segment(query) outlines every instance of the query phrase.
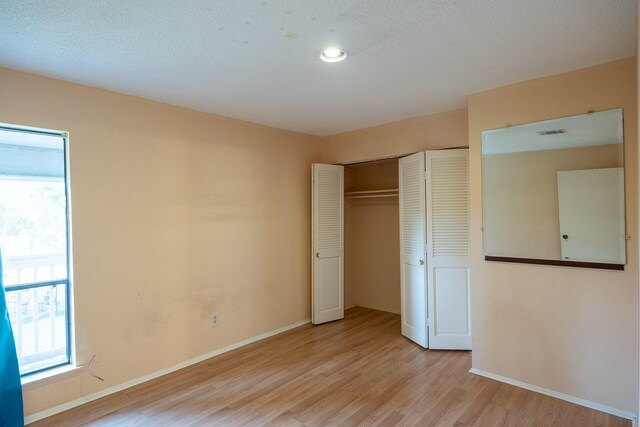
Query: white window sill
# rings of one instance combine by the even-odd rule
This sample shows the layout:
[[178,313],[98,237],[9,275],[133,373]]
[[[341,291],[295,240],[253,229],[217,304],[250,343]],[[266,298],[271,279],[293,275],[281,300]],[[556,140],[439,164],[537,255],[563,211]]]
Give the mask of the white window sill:
[[36,387],[70,378],[81,373],[83,369],[83,365],[77,366],[71,365],[69,365],[51,369],[31,375],[27,375],[21,378],[22,387],[25,391]]

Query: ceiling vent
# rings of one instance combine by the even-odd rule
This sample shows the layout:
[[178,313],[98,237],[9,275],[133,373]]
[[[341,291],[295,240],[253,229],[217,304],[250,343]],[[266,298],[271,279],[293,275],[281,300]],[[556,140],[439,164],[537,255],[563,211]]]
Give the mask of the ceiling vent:
[[556,129],[554,130],[538,131],[537,134],[541,136],[546,136],[553,135],[564,134],[567,132],[566,129]]

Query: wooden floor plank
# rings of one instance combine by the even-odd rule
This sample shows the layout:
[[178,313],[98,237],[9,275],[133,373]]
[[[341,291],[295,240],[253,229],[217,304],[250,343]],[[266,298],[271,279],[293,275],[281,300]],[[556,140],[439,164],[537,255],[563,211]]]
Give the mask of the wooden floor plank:
[[565,426],[631,426],[630,421],[468,373],[471,362],[470,353],[462,351],[432,351],[423,349],[401,336],[399,315],[357,307],[347,311],[344,320],[318,326],[306,325],[207,360],[198,364],[78,407],[33,424],[35,426],[206,426],[210,425],[251,426],[271,425],[276,426],[372,425],[383,426]]

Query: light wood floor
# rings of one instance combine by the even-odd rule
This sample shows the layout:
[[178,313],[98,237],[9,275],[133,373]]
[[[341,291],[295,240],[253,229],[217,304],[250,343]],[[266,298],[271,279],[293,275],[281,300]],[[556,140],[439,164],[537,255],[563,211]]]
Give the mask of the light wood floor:
[[319,326],[307,325],[211,359],[201,363],[90,403],[34,424],[38,426],[64,425],[121,426],[285,425],[289,426],[340,425],[499,426],[629,426],[629,421],[468,373],[471,361],[469,352],[424,350],[401,336],[399,315],[361,308],[347,310],[346,320]]

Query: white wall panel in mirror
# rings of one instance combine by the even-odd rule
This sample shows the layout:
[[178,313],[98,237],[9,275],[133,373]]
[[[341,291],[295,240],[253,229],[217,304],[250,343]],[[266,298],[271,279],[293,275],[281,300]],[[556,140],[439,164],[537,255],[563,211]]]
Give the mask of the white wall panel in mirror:
[[622,108],[490,130],[482,131],[482,162],[484,253],[487,260],[506,261],[621,269],[625,263],[625,223],[623,125]]

